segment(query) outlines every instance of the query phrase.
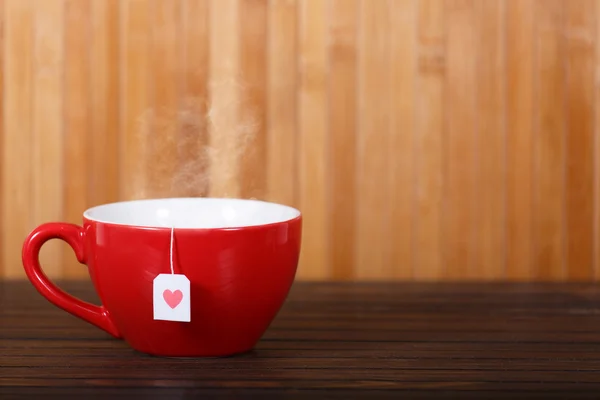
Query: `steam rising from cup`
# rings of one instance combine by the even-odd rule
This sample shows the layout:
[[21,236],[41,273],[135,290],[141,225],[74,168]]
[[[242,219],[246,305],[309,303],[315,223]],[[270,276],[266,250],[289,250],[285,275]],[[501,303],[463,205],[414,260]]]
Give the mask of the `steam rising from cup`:
[[131,180],[135,186],[131,200],[136,199],[171,197],[241,197],[240,188],[240,170],[243,158],[255,149],[251,147],[259,127],[247,91],[240,83],[234,80],[209,84],[210,98],[188,97],[182,99],[171,107],[163,107],[159,109],[150,109],[140,116],[139,130],[136,134],[142,158],[136,166],[135,176]]

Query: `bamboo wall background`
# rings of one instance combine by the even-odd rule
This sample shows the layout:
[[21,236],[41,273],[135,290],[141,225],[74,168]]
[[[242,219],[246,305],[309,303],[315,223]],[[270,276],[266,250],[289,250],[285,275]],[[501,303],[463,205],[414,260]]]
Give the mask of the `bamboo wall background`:
[[[300,207],[306,220],[299,279],[596,279],[600,274],[600,160],[598,83],[600,79],[600,0],[0,0],[0,134],[1,140],[0,225],[1,277],[23,277],[20,256],[22,240],[33,227],[45,221],[81,222],[81,213],[89,206],[117,200],[170,195],[256,197]],[[53,277],[84,277],[86,272],[66,245],[52,242],[42,251],[45,271]]]

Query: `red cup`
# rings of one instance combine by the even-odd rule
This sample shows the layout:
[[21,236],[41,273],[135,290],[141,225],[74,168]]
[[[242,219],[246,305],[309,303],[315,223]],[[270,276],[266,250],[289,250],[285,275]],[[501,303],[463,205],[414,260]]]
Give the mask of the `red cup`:
[[[36,290],[56,306],[102,329],[117,338],[122,338],[135,350],[152,355],[182,357],[226,356],[249,351],[254,347],[275,317],[286,298],[295,278],[301,244],[302,215],[298,210],[284,205],[253,200],[204,198],[171,198],[121,202],[97,206],[83,212],[83,226],[66,223],[46,223],[33,230],[24,242],[22,255],[25,272]],[[71,296],[52,283],[40,268],[39,253],[44,242],[55,238],[62,239],[72,247],[80,263],[87,265],[89,273],[102,305],[96,306]],[[155,301],[153,283],[158,274],[171,274],[171,253],[174,273],[185,275],[189,280],[189,322],[155,319],[153,305]]]

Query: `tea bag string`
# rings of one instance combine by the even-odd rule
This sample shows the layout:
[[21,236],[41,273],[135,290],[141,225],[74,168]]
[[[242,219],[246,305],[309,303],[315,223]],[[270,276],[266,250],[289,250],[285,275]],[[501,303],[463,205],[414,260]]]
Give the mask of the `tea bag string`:
[[171,229],[170,246],[170,266],[171,274],[174,275],[174,271],[173,252],[174,232],[174,228],[172,225]]

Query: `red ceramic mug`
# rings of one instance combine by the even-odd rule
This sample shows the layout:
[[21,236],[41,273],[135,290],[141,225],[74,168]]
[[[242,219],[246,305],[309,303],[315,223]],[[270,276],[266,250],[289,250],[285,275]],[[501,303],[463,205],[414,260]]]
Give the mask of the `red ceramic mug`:
[[[93,207],[83,213],[83,226],[66,223],[49,223],[41,225],[30,233],[23,245],[23,263],[27,276],[37,290],[53,304],[125,341],[135,350],[157,356],[226,356],[251,350],[272,322],[286,298],[295,277],[301,245],[302,216],[298,210],[284,205],[253,200],[204,198],[170,198],[120,202]],[[94,286],[102,303],[98,306],[84,302],[64,292],[50,281],[40,267],[39,252],[45,242],[55,238],[62,239],[72,247],[79,261],[87,266]],[[188,321],[156,319],[157,298],[154,280],[159,274],[182,274],[189,280]],[[181,301],[181,294],[164,289],[165,301]]]

